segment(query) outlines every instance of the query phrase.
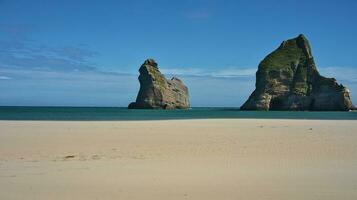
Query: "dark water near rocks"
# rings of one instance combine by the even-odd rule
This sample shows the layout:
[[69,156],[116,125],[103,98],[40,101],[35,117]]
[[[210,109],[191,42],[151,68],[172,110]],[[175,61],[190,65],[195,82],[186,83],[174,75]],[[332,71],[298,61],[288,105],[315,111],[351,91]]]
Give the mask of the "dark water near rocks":
[[357,120],[357,112],[299,112],[277,111],[271,111],[267,112],[263,111],[241,111],[237,108],[206,107],[194,108],[187,110],[130,110],[126,108],[114,107],[0,107],[0,120],[94,120],[158,120],[181,119],[232,119],[236,118],[269,119],[326,119],[349,120]]

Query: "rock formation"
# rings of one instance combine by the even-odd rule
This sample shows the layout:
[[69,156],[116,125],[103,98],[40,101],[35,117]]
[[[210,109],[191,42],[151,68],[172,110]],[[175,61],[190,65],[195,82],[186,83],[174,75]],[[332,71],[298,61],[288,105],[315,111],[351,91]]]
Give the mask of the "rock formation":
[[190,108],[189,101],[188,89],[179,78],[174,77],[170,80],[167,80],[161,72],[159,71],[157,63],[152,59],[147,59],[142,65],[139,70],[140,74],[139,76],[140,88],[136,101],[129,104],[128,108],[131,109],[183,109]]
[[277,49],[264,58],[259,65],[256,74],[256,88],[241,108],[243,110],[300,110],[323,111],[347,111],[354,108],[350,97],[349,90],[341,84],[338,84],[334,78],[328,78],[321,76],[317,70],[308,40],[301,33],[298,37],[282,42],[278,49]]

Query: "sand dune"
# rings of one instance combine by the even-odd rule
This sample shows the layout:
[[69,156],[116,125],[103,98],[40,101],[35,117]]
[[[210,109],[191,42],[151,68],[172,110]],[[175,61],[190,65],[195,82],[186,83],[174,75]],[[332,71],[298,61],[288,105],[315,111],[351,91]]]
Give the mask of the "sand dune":
[[357,199],[357,121],[307,120],[287,120],[221,119],[217,120],[130,121],[93,122],[25,121],[0,121],[0,199],[18,200],[73,199],[79,200],[104,199],[206,199],[249,199],[294,200],[309,199],[313,200],[342,199]]

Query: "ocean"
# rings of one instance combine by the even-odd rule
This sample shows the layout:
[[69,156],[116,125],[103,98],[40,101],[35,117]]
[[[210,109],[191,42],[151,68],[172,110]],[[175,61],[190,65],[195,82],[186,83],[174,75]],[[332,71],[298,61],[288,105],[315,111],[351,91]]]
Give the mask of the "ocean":
[[319,112],[297,111],[241,111],[237,108],[207,107],[196,107],[186,110],[132,110],[122,107],[33,107],[11,106],[2,106],[0,109],[0,120],[63,120],[76,121],[117,120],[161,120],[184,119],[265,119],[307,119],[336,120],[357,120],[357,112]]

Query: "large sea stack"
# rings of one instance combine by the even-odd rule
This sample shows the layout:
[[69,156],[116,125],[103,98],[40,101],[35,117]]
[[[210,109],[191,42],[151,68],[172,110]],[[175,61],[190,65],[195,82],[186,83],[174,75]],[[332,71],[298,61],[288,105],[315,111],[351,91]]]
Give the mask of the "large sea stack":
[[147,59],[141,66],[139,70],[140,74],[139,76],[140,88],[138,95],[135,102],[130,103],[128,107],[130,109],[185,109],[190,107],[189,102],[189,98],[188,89],[179,78],[174,77],[170,80],[167,80],[164,75],[160,72],[158,68],[158,64],[152,59]]
[[282,42],[278,49],[277,49],[264,58],[259,65],[256,74],[256,88],[241,108],[243,110],[300,110],[323,111],[347,111],[354,108],[350,97],[349,90],[341,84],[338,84],[334,78],[327,78],[320,75],[315,64],[310,45],[305,36],[301,34],[298,37]]

